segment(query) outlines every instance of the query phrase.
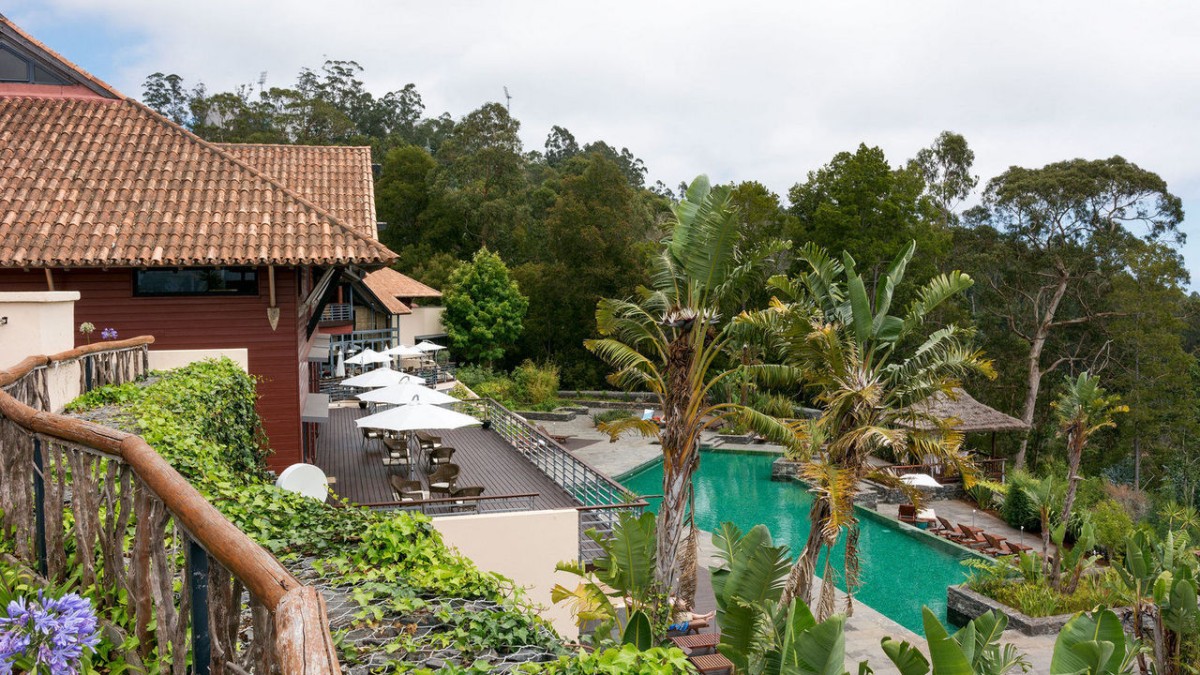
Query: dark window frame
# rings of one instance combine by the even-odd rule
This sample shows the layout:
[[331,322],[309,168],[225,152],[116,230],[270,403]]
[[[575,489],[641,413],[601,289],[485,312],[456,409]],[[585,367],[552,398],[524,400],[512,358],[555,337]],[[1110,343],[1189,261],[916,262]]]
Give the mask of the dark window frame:
[[[235,267],[212,267],[172,268],[160,268],[140,270],[133,270],[132,279],[132,297],[255,297],[261,295],[260,284],[260,276],[257,268],[236,266]],[[229,271],[252,275],[252,279],[240,279],[240,284],[230,288],[213,290],[172,292],[168,291],[144,291],[140,289],[141,276],[146,273],[163,272],[181,273],[192,272],[209,272],[212,271]]]
[[[69,80],[62,77],[51,68],[6,42],[0,42],[0,50],[12,55],[25,64],[26,68],[25,78],[20,79],[0,78],[0,82],[12,83],[39,84],[57,86],[67,86],[71,84]],[[38,69],[42,71],[55,81],[45,81],[37,76]]]

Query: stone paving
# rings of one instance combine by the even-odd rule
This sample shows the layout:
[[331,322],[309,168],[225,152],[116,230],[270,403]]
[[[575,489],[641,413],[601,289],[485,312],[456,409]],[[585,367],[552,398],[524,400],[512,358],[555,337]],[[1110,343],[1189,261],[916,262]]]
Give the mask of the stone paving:
[[[660,447],[651,440],[632,435],[610,442],[608,436],[595,430],[590,412],[567,422],[539,422],[552,433],[571,437],[567,445],[577,456],[610,476],[618,476],[655,460],[660,456]],[[888,637],[908,641],[927,653],[924,638],[857,600],[853,615],[846,623],[846,657],[848,670],[855,672],[857,662],[868,660],[876,673],[892,675],[899,672],[884,655],[880,646],[881,638]],[[929,506],[955,523],[975,524],[993,533],[1040,548],[1040,538],[1012,528],[992,514],[974,509],[972,503],[956,500],[930,501]],[[1001,641],[1011,643],[1027,656],[1032,666],[1031,674],[1048,675],[1054,636],[1029,637],[1009,629]],[[715,434],[707,433],[702,440],[703,445],[726,449],[779,452],[778,447],[765,444],[725,444]],[[704,613],[716,607],[707,573],[702,575],[697,591],[696,612]],[[701,540],[701,560],[703,569],[716,564],[711,534],[706,533]],[[897,516],[898,505],[880,504],[878,511],[893,518]],[[838,607],[844,605],[845,594],[837,591]]]

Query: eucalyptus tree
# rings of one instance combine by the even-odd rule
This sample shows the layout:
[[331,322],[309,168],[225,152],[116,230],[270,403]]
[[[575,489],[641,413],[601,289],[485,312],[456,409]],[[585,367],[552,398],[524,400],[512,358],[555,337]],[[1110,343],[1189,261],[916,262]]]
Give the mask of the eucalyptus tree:
[[778,443],[793,444],[797,435],[796,428],[739,403],[716,400],[712,393],[724,382],[749,372],[769,383],[792,381],[796,375],[793,367],[744,363],[728,358],[729,347],[741,344],[738,324],[729,319],[740,298],[738,291],[745,284],[760,283],[760,271],[772,257],[788,247],[785,242],[772,241],[752,249],[742,247],[737,214],[731,203],[731,189],[726,186],[711,187],[705,175],[694,180],[679,203],[672,205],[672,222],[660,253],[654,257],[650,287],[639,288],[636,299],[600,299],[595,316],[601,339],[586,340],[585,346],[615,370],[608,378],[615,386],[652,393],[661,415],[661,427],[653,420],[625,419],[605,426],[613,438],[630,430],[660,440],[663,457],[663,499],[658,515],[655,580],[663,596],[678,590],[684,603],[694,590],[695,536],[690,537],[685,574],[679,579],[680,548],[691,513],[692,477],[698,465],[701,431],[728,419],[736,419]]
[[[990,223],[1006,234],[1014,247],[1001,272],[1020,266],[1020,273],[988,275],[988,284],[1000,300],[992,310],[1027,346],[1025,397],[1019,418],[1032,428],[1043,377],[1058,367],[1086,360],[1086,355],[1076,354],[1073,340],[1057,353],[1045,353],[1053,337],[1072,328],[1096,323],[1121,312],[1098,308],[1094,291],[1124,269],[1123,263],[1111,264],[1112,253],[1134,237],[1155,241],[1172,241],[1179,238],[1178,228],[1183,219],[1182,203],[1161,177],[1116,155],[1105,160],[1073,160],[1055,163],[1035,170],[1014,166],[988,183],[982,208],[975,211],[975,219]],[[1022,444],[1014,462],[1018,468],[1024,467],[1028,437]]]
[[873,301],[849,254],[839,263],[818,246],[807,245],[798,254],[807,271],[792,278],[775,277],[769,282],[778,295],[769,309],[744,316],[741,321],[773,335],[780,360],[800,372],[822,411],[815,425],[828,441],[822,449],[810,450],[802,475],[816,494],[810,510],[810,533],[790,576],[782,601],[810,600],[818,556],[826,552],[823,588],[817,612],[824,618],[834,610],[832,550],[844,530],[847,534],[844,562],[849,612],[857,582],[857,523],[852,506],[862,480],[867,478],[906,488],[895,476],[878,470],[870,459],[885,452],[895,460],[938,461],[958,468],[969,481],[974,470],[967,456],[959,451],[963,437],[948,421],[929,414],[926,402],[937,394],[953,396],[963,377],[974,373],[993,376],[991,363],[971,346],[972,331],[952,325],[939,326],[929,314],[970,286],[973,281],[960,271],[939,275],[915,290],[914,299],[902,314],[890,315],[893,296],[901,285],[916,245],[912,243],[896,257],[879,281]]

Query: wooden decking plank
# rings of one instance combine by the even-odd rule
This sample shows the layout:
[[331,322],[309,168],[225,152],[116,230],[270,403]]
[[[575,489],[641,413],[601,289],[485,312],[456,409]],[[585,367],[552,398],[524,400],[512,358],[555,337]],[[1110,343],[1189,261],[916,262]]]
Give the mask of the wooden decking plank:
[[[442,437],[442,444],[456,448],[452,461],[460,467],[459,487],[482,485],[485,489],[485,496],[532,493],[540,495],[534,500],[534,510],[570,508],[580,505],[575,499],[510,446],[494,431],[476,428],[432,432]],[[357,408],[335,408],[330,411],[329,423],[322,425],[317,445],[316,462],[326,474],[337,478],[333,488],[339,495],[360,504],[394,501],[389,479],[388,467],[382,463],[386,451],[380,441],[369,441],[366,448],[362,450],[362,437],[353,420],[368,413]],[[426,486],[428,482],[423,471],[419,467],[412,474]]]

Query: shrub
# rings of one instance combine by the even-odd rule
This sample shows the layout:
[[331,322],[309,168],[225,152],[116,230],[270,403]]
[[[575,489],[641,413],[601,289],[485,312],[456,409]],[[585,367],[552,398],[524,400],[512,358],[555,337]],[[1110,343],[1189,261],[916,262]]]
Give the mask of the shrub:
[[1096,542],[1109,558],[1121,557],[1124,551],[1126,540],[1133,534],[1133,520],[1121,504],[1112,499],[1104,499],[1090,509],[1091,520],[1095,529]]
[[539,365],[530,360],[526,360],[512,372],[512,378],[516,386],[518,398],[523,402],[538,406],[557,403],[559,387],[559,370],[556,365],[549,363]]
[[1010,478],[1007,492],[1001,510],[1001,516],[1011,527],[1022,528],[1029,532],[1040,532],[1040,517],[1037,509],[1026,493],[1025,488],[1033,486],[1036,480],[1024,472],[1014,472]]
[[472,392],[463,384],[459,382],[447,393],[451,396],[460,400],[467,400],[472,398]]
[[1151,511],[1150,501],[1145,492],[1131,485],[1125,484],[1106,483],[1104,489],[1107,497],[1120,505],[1133,521],[1140,521],[1146,519]]
[[981,480],[965,490],[966,494],[982,509],[989,510],[1002,505],[1008,491],[1007,485],[990,481]]
[[593,424],[597,426],[601,424],[615,421],[621,419],[630,418],[635,416],[631,411],[620,409],[609,409],[593,414]]
[[514,382],[510,379],[504,376],[500,376],[493,379],[480,382],[474,385],[470,385],[479,396],[483,398],[493,398],[502,404],[507,406],[514,401],[517,388]]
[[497,374],[492,368],[478,365],[463,365],[458,368],[455,373],[456,379],[473,389],[483,382],[495,379],[503,376]]

